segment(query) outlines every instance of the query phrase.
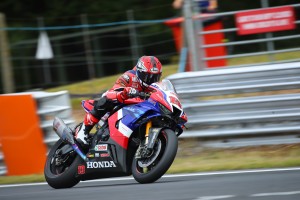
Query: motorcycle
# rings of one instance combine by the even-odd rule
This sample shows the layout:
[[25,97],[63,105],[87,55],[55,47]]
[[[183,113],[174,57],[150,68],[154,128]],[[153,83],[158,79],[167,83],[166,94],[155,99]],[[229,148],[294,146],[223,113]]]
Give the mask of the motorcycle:
[[[177,153],[178,145],[178,136],[182,133],[187,121],[187,117],[183,109],[174,87],[169,80],[164,79],[160,82],[151,84],[152,93],[147,94],[142,92],[138,93],[138,97],[126,100],[126,104],[121,104],[115,107],[112,112],[107,113],[108,117],[101,120],[97,125],[95,133],[90,137],[88,148],[83,147],[78,143],[74,137],[75,130],[82,124],[77,125],[74,130],[69,127],[60,119],[56,117],[53,122],[53,129],[60,138],[51,149],[47,157],[44,172],[45,178],[48,184],[54,188],[69,188],[74,186],[81,181],[102,178],[132,175],[137,182],[142,183],[151,183],[156,181],[164,175],[173,162]],[[93,100],[83,101],[83,106],[87,113],[93,108]]]

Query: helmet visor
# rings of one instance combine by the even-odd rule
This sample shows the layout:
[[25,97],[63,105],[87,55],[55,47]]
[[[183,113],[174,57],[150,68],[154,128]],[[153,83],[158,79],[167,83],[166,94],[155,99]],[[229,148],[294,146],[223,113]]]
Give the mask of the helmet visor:
[[156,74],[151,74],[144,72],[142,72],[138,71],[138,77],[144,82],[149,85],[155,82],[158,82],[160,80],[161,74],[162,73]]

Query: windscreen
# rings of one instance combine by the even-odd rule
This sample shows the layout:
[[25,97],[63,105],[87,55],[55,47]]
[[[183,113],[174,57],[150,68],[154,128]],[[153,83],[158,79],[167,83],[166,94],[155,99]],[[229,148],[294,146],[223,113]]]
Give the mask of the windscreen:
[[177,94],[176,90],[172,83],[168,79],[164,79],[160,82],[156,84],[159,85],[163,90],[167,91],[171,91]]

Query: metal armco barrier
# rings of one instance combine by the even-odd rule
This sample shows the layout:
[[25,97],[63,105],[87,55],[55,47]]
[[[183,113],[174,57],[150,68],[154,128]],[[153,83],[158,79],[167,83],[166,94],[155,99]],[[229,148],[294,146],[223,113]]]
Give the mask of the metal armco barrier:
[[53,130],[53,120],[55,116],[56,116],[62,119],[68,125],[74,125],[75,121],[72,117],[72,110],[70,102],[70,97],[68,92],[66,91],[62,91],[58,92],[51,93],[45,92],[36,92],[32,93],[33,97],[35,98],[38,103],[38,111],[37,111],[40,117],[41,125],[42,130],[43,129],[44,133],[45,143],[49,146],[47,147],[51,147],[54,142],[56,142],[59,138]]
[[[271,137],[274,142],[274,136],[281,137],[276,143],[287,143],[300,142],[298,135],[300,132],[300,62],[293,63],[287,63],[235,68],[222,68],[213,70],[194,72],[185,72],[172,75],[167,77],[175,86],[189,120],[187,126],[191,128],[183,133],[181,137],[196,137],[204,139],[208,139],[224,141],[228,142],[230,138],[239,139],[243,138],[256,137],[258,142],[260,137]],[[268,144],[268,140],[264,139],[266,144]]]
[[[24,135],[29,141],[35,139],[32,128],[33,124],[28,123],[29,121],[29,115],[36,116],[37,120],[37,127],[34,126],[38,133],[42,132],[42,136],[39,134],[35,136],[43,137],[41,139],[44,146],[46,146],[45,154],[50,148],[54,143],[54,142],[58,140],[58,136],[54,132],[52,128],[52,123],[55,116],[57,116],[64,120],[65,124],[71,125],[76,122],[72,119],[72,113],[69,95],[67,91],[55,92],[51,93],[39,91],[36,92],[18,93],[17,94],[7,95],[8,96],[16,97],[16,98],[25,96],[26,97],[34,100],[31,102],[35,102],[35,106],[33,106],[29,113],[23,107],[29,106],[23,102],[16,99],[20,106],[19,110],[11,112],[21,112],[23,119],[18,119],[23,121],[24,123],[17,122],[16,127],[23,128],[23,132],[13,129],[11,129],[15,131],[5,134],[10,137],[8,142],[13,143],[8,147],[14,148],[13,144],[19,142],[16,139]],[[4,175],[9,174],[9,170],[7,170],[6,165],[5,158],[6,154],[1,153],[3,147],[0,145],[0,165],[0,175]],[[22,145],[17,145],[23,148],[34,148],[37,143],[37,140],[34,144],[30,144],[30,147],[26,147],[26,144]],[[12,153],[12,156],[22,155],[21,158],[26,159],[26,154],[20,152],[16,155],[16,153]],[[17,174],[17,173],[22,174],[29,172],[27,171],[21,171],[15,170],[14,173]],[[7,101],[4,96],[0,98],[3,102]],[[17,108],[16,106],[12,106],[6,105],[11,109]],[[27,156],[31,157],[35,155],[27,155]],[[28,125],[29,129],[24,128]],[[10,128],[8,126],[5,130]],[[28,169],[31,171],[34,169]]]

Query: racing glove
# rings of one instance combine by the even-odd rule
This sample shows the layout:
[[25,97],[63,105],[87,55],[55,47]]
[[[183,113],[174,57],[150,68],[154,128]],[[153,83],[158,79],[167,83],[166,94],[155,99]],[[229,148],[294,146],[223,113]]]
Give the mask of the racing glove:
[[119,102],[123,102],[125,100],[129,98],[133,98],[138,96],[139,92],[135,88],[129,87],[125,87],[123,91],[119,92],[117,95],[117,99]]

